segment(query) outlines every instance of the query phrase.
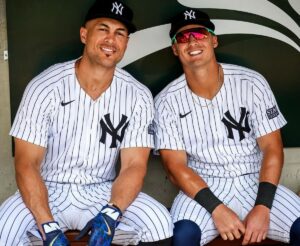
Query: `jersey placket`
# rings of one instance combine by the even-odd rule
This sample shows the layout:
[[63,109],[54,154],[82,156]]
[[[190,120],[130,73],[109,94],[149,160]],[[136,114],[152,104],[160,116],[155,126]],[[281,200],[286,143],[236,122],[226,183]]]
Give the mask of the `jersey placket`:
[[85,141],[84,150],[84,160],[87,166],[88,165],[92,165],[88,162],[91,162],[93,158],[93,149],[96,143],[97,134],[97,125],[99,121],[98,116],[100,115],[96,113],[94,113],[99,111],[99,100],[98,100],[91,102],[91,104],[88,113],[87,121],[85,125],[86,127]]

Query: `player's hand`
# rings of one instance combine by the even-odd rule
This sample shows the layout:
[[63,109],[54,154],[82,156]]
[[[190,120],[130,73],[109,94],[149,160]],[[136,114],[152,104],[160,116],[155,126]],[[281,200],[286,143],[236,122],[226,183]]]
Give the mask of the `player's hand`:
[[82,229],[80,233],[76,239],[78,240],[91,231],[91,233],[88,245],[91,246],[110,246],[115,232],[115,229],[119,223],[119,220],[122,215],[122,212],[117,207],[109,205],[105,205],[102,209],[98,214],[98,215],[88,222],[84,228]]
[[214,221],[215,225],[223,240],[230,240],[239,239],[245,232],[245,227],[244,225],[237,215],[233,211],[223,204],[218,205],[212,213],[212,217]]
[[256,205],[249,213],[246,217],[244,221],[245,227],[246,225],[246,230],[242,244],[243,245],[247,245],[252,243],[259,242],[258,243],[266,239],[270,221],[270,209],[267,207],[263,205]]
[[55,221],[51,221],[53,222],[48,222],[41,225],[43,232],[43,233],[45,236],[45,241],[43,237],[43,245],[46,246],[70,246],[70,244],[68,240],[61,230],[57,222]]

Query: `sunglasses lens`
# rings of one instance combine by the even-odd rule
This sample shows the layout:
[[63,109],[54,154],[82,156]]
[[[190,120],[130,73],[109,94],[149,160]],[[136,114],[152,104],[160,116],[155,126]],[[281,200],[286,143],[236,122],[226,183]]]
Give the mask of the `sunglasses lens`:
[[184,43],[188,42],[189,36],[185,33],[178,33],[176,36],[176,41],[179,43]]
[[205,28],[191,28],[193,29],[188,29],[181,32],[177,33],[175,37],[178,44],[179,43],[187,43],[189,40],[191,35],[192,36],[197,40],[200,40],[205,38],[209,35],[209,31]]
[[191,32],[189,36],[192,35],[195,39],[199,40],[207,37],[207,35],[199,32]]

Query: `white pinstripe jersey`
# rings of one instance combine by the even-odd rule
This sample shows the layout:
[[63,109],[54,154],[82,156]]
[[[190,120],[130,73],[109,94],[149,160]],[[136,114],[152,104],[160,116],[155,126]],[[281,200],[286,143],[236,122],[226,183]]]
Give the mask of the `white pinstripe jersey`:
[[115,164],[117,160],[120,148],[137,147],[153,147],[153,136],[148,133],[148,128],[153,119],[153,99],[150,91],[124,70],[117,68],[110,86],[98,99],[92,100],[80,86],[75,76],[74,61],[70,61],[52,66],[33,79],[26,88],[10,133],[13,136],[46,148],[46,154],[41,166],[42,177],[47,181],[66,183],[91,184],[111,180],[115,177]]
[[285,120],[278,107],[274,96],[266,80],[259,73],[243,67],[227,64],[221,64],[224,71],[224,82],[220,90],[212,100],[199,97],[189,89],[184,74],[172,82],[155,97],[155,149],[185,150],[188,156],[188,166],[202,176],[229,177],[236,177],[245,174],[259,172],[262,158],[256,139],[280,128],[286,124]]

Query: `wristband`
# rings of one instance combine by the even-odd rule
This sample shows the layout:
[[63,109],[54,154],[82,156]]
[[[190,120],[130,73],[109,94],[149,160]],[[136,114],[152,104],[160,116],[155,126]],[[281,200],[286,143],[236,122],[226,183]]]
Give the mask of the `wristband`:
[[116,221],[118,225],[122,216],[122,212],[119,207],[112,203],[109,203],[101,209],[100,213],[104,214],[108,216],[112,219]]
[[41,226],[45,235],[48,233],[52,233],[50,232],[61,230],[59,225],[58,222],[54,221],[49,221],[51,222],[48,222],[41,224]]
[[208,187],[202,189],[195,195],[194,200],[196,201],[210,213],[212,213],[216,207],[222,203],[211,191]]
[[113,207],[117,209],[120,213],[122,216],[122,211],[121,210],[118,206],[113,203],[108,203],[108,205]]
[[271,209],[274,198],[276,192],[277,186],[271,183],[267,182],[260,182],[259,184],[257,196],[255,203],[255,207],[257,205],[263,205]]

